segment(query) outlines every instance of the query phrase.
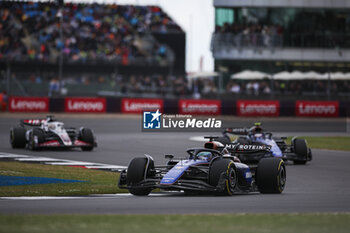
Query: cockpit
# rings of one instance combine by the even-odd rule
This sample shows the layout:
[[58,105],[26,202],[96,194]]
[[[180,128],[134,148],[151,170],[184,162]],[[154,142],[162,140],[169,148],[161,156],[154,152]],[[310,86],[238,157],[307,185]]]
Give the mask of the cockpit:
[[198,153],[197,153],[196,157],[198,160],[202,160],[209,161],[213,158],[213,156],[212,152],[206,151],[202,151]]

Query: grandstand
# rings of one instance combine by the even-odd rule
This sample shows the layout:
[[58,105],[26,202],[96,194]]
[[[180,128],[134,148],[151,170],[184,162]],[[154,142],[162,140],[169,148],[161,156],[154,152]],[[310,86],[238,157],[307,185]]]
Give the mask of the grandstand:
[[[121,94],[131,92],[136,93],[140,92],[155,93],[154,89],[157,85],[164,86],[164,77],[176,75],[183,75],[185,71],[185,33],[162,9],[156,6],[135,6],[129,5],[86,3],[72,3],[67,0],[61,8],[56,1],[33,2],[29,1],[0,1],[0,57],[1,87],[2,92],[6,87],[5,82],[11,77],[10,93],[16,95],[35,95],[40,96],[55,93],[49,89],[58,82],[59,60],[63,59],[63,73],[61,83],[69,95],[96,95],[100,93]],[[80,92],[74,87],[84,84],[84,88],[79,88]],[[140,83],[139,88],[135,87],[135,82]]]
[[[332,99],[350,99],[350,6],[348,2],[340,0],[328,1],[305,0],[307,1],[269,0],[252,1],[242,0],[231,1],[227,0],[214,0],[215,14],[215,30],[213,34],[211,47],[215,61],[215,71],[221,71],[225,81],[223,88],[226,88],[227,97],[234,98],[244,95],[248,98],[270,98],[274,96],[280,98],[295,98],[296,95],[311,99],[320,99],[325,98]],[[245,70],[265,72],[265,78],[244,80],[235,78],[235,74]],[[282,72],[296,73],[303,74],[297,78],[293,77],[286,79],[274,79]],[[342,78],[335,78],[341,72]]]

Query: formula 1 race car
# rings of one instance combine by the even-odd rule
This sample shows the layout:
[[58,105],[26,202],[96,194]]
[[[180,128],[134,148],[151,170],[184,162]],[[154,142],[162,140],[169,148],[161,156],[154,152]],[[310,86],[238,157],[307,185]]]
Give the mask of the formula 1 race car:
[[272,149],[268,152],[262,152],[247,154],[239,154],[237,155],[241,161],[251,164],[257,163],[261,158],[268,157],[274,157],[281,158],[284,160],[289,160],[294,162],[294,164],[305,164],[307,162],[312,160],[312,155],[311,148],[308,147],[305,139],[301,139],[296,137],[293,137],[289,146],[286,142],[286,137],[274,137],[271,132],[266,131],[261,128],[261,123],[255,123],[253,127],[249,128],[228,128],[223,131],[223,137],[218,138],[218,142],[219,141],[224,144],[240,144],[241,146],[246,145],[269,145]]
[[[78,131],[74,128],[64,128],[64,124],[58,121],[52,116],[47,116],[47,119],[28,119],[20,121],[20,126],[18,127],[11,128],[10,133],[10,141],[13,148],[23,148],[27,147],[32,150],[37,150],[43,148],[67,148],[80,147],[84,151],[90,151],[97,146],[96,140],[92,130],[87,128],[81,127]],[[29,126],[32,128],[27,128],[24,126]]]
[[[155,166],[153,158],[148,155],[132,159],[127,168],[121,172],[118,184],[119,188],[128,189],[131,194],[136,195],[147,195],[153,190],[157,188],[167,191],[183,191],[187,194],[207,193],[228,195],[230,196],[236,193],[248,192],[275,193],[282,193],[286,183],[286,169],[283,160],[278,158],[264,158],[260,160],[257,166],[249,166],[240,162],[238,158],[234,156],[235,152],[244,153],[257,152],[253,150],[241,150],[237,145],[226,147],[221,143],[213,140],[216,137],[209,137],[210,141],[205,143],[204,148],[192,148],[187,150],[188,156],[184,159],[174,159],[174,155],[164,155],[169,160],[166,166]],[[269,150],[269,147],[264,147],[264,150]]]

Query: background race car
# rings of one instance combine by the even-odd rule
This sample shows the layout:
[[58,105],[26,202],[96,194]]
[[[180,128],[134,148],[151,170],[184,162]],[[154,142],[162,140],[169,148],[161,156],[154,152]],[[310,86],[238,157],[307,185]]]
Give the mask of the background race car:
[[[169,160],[166,166],[155,166],[152,156],[146,155],[143,157],[134,158],[129,164],[128,168],[121,173],[118,186],[129,190],[129,192],[135,195],[147,195],[154,189],[158,188],[168,191],[183,191],[188,194],[207,193],[230,195],[241,192],[281,193],[284,189],[286,181],[286,171],[283,160],[278,158],[264,158],[260,160],[257,166],[249,166],[240,162],[240,160],[227,150],[224,144],[211,140],[205,144],[204,148],[192,148],[187,150],[188,156],[184,159],[173,159],[173,155],[165,155]],[[254,151],[250,149],[245,151],[248,153]],[[232,152],[236,148],[231,148]]]
[[53,116],[49,116],[45,119],[28,119],[20,121],[20,126],[11,128],[10,133],[10,141],[13,148],[23,148],[27,147],[32,150],[37,150],[43,148],[68,148],[79,147],[85,151],[90,151],[97,146],[96,140],[93,131],[90,129],[82,127],[78,130],[74,128],[64,128],[64,123],[57,121]]
[[218,138],[217,140],[224,144],[239,144],[241,148],[247,145],[257,145],[255,146],[266,145],[271,147],[270,152],[261,151],[256,153],[246,154],[247,153],[239,154],[238,152],[237,156],[244,162],[249,163],[257,163],[261,158],[268,157],[274,157],[281,158],[284,160],[290,160],[294,162],[294,164],[306,164],[307,162],[312,160],[312,155],[311,148],[308,147],[306,140],[295,137],[292,137],[291,144],[287,144],[286,137],[276,137],[270,132],[263,130],[260,123],[255,123],[254,127],[248,128],[228,128],[223,131],[223,136]]

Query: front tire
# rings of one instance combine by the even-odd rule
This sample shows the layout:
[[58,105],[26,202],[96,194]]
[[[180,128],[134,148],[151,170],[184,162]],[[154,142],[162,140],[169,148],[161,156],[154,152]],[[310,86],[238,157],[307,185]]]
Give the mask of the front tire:
[[[154,168],[154,164],[152,159],[150,162],[147,167],[147,158],[134,158],[130,163],[127,170],[127,185],[129,186],[138,185],[138,183],[142,181],[149,175],[150,169]],[[151,188],[128,188],[129,192],[134,195],[139,196],[145,196],[149,194],[152,190]]]
[[286,181],[286,169],[284,163],[282,159],[274,158],[264,158],[259,161],[256,173],[256,181],[258,188],[261,193],[273,193],[277,194],[282,193],[285,187]]
[[95,143],[95,140],[94,135],[92,130],[88,128],[84,128],[80,131],[79,135],[79,139],[84,142],[91,144],[91,146],[83,146],[80,148],[84,151],[92,151]]
[[305,165],[308,160],[308,154],[309,150],[307,146],[306,140],[304,139],[295,138],[293,142],[293,147],[294,151],[298,157],[298,159],[294,160],[294,164],[301,165]]
[[26,130],[22,127],[14,127],[16,128],[11,128],[10,133],[10,141],[12,148],[24,148],[26,144],[25,133],[26,135]]
[[229,196],[233,195],[234,192],[237,184],[237,173],[233,161],[228,159],[218,159],[213,162],[210,168],[209,175],[209,184],[215,187],[218,187],[219,182],[223,180],[219,178],[225,177],[224,184],[219,184],[225,186],[221,192],[221,194]]

